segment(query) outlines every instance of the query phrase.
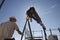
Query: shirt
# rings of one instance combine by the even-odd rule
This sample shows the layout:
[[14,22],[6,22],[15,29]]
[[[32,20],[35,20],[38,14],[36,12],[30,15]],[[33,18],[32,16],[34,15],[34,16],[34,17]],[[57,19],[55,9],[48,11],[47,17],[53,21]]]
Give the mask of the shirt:
[[6,38],[11,38],[14,32],[14,30],[17,30],[18,28],[17,24],[13,22],[7,21],[9,22],[5,22],[1,24],[0,25],[0,40],[4,40]]

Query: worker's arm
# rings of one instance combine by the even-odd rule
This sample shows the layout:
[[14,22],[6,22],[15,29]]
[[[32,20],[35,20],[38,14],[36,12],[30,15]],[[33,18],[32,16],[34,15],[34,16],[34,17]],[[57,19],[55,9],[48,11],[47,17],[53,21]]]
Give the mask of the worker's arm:
[[17,28],[17,32],[22,35],[24,34],[18,29]]
[[15,22],[15,26],[14,24],[15,27],[15,29],[19,34],[23,35],[23,34],[19,29],[17,24]]

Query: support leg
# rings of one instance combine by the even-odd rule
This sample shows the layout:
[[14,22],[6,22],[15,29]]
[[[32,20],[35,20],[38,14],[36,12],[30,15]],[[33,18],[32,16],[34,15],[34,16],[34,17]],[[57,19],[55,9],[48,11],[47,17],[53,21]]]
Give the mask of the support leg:
[[39,24],[42,26],[44,32],[45,38],[45,40],[47,40],[46,29],[43,23]]
[[33,40],[33,35],[32,34],[31,27],[28,19],[28,23],[30,32],[31,36],[31,40]]
[[[23,30],[23,34],[25,30],[26,29],[26,25],[28,20],[26,20]],[[21,40],[23,39],[23,37],[24,33],[21,37]]]

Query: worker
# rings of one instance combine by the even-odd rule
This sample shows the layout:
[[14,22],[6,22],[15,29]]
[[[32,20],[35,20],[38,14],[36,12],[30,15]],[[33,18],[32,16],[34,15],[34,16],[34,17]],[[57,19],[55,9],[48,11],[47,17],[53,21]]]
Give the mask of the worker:
[[16,25],[16,21],[17,21],[15,17],[11,17],[10,16],[9,21],[5,22],[0,24],[0,40],[11,39],[15,30],[21,35],[23,35],[23,34],[19,29],[17,23]]

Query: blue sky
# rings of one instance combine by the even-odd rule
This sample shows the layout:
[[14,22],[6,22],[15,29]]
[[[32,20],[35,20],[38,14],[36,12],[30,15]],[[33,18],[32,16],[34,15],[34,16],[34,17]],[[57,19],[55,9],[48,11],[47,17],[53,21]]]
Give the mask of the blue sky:
[[[34,6],[37,12],[41,18],[43,23],[45,24],[47,30],[51,28],[52,29],[56,29],[54,28],[58,29],[56,28],[60,27],[60,0],[5,0],[5,1],[1,9],[0,10],[0,23],[7,21],[8,21],[9,17],[11,16],[15,16],[17,19],[17,25],[18,25],[20,30],[22,31],[26,20],[26,11],[32,6]],[[31,26],[32,30],[35,30],[35,31],[38,30],[42,30],[42,26],[41,28],[39,24],[37,24],[33,19],[33,22],[31,24],[32,28]],[[21,35],[20,37],[19,34],[15,31],[14,35],[12,36],[15,37],[16,40],[20,40]],[[53,34],[54,34],[60,35],[58,31],[59,30],[55,31],[55,34],[54,32],[53,30]],[[47,31],[47,36],[49,34]],[[0,0],[0,2],[1,2],[1,1]],[[35,29],[35,28],[36,28],[37,29]],[[60,39],[60,36],[59,37]]]

